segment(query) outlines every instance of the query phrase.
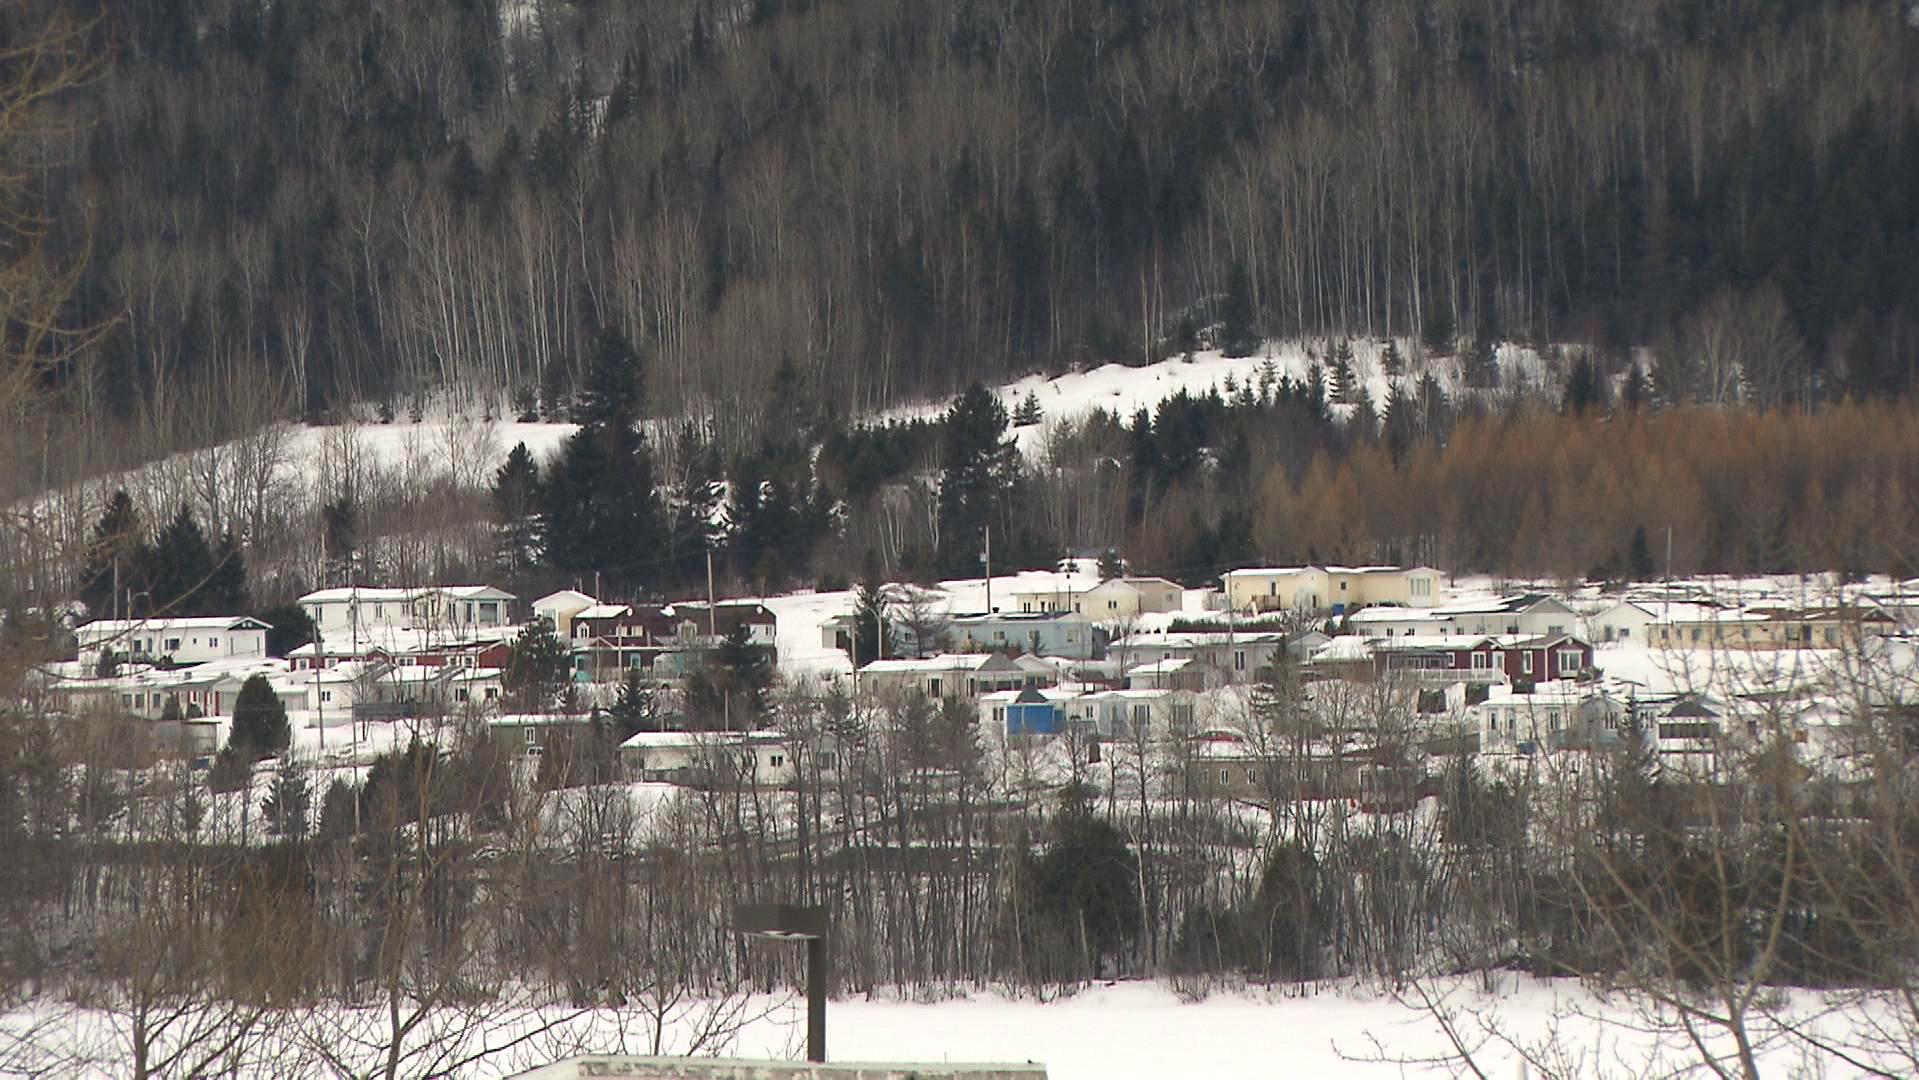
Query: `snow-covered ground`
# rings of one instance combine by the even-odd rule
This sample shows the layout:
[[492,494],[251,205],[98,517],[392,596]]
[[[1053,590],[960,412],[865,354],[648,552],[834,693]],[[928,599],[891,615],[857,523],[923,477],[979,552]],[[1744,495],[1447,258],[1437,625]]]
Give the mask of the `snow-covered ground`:
[[[992,992],[934,1003],[852,997],[831,1001],[827,1011],[828,1059],[837,1062],[1031,1062],[1043,1064],[1051,1080],[1162,1080],[1166,1078],[1321,1077],[1347,1079],[1472,1075],[1456,1062],[1446,1033],[1432,1014],[1414,1004],[1422,992],[1436,993],[1483,1076],[1495,1077],[1550,1075],[1620,1078],[1709,1075],[1697,1048],[1687,1044],[1670,1021],[1654,1023],[1621,998],[1602,999],[1572,981],[1504,976],[1499,992],[1487,994],[1473,981],[1449,978],[1409,988],[1400,996],[1351,986],[1220,992],[1194,1002],[1157,983],[1098,984],[1057,1000],[1011,999]],[[790,1059],[802,1056],[805,1006],[789,996],[749,1004],[746,1015],[759,1015],[728,1046],[703,1049],[736,1057]],[[1759,1063],[1779,1075],[1862,1075],[1833,1058],[1819,1059],[1756,1018],[1752,1026]],[[1828,1011],[1814,994],[1787,997],[1786,1012],[1809,1021],[1810,1032],[1848,1044],[1856,1023],[1891,1015],[1875,1004]],[[645,1024],[632,1010],[586,1016],[568,1030],[602,1053],[613,1051],[621,1027],[631,1048],[634,1029]],[[114,1060],[116,1017],[70,1013],[59,1018],[98,1060]],[[507,1076],[548,1059],[530,1044],[463,1071],[463,1076]],[[511,1033],[529,1026],[530,1014],[501,1017],[493,1029],[459,1034],[511,1046]],[[0,1014],[0,1030],[23,1025],[27,1013]],[[1708,1036],[1704,1044],[1720,1055],[1731,1053],[1730,1040]],[[1877,1061],[1898,1076],[1900,1063],[1882,1045]],[[112,1068],[69,1070],[73,1076],[117,1076]],[[663,1040],[670,1051],[685,1045],[683,1032]],[[282,1068],[272,1075],[302,1075],[305,1070]],[[43,1039],[59,1039],[63,1032],[41,1031]],[[1487,1037],[1495,1024],[1504,1038]]]

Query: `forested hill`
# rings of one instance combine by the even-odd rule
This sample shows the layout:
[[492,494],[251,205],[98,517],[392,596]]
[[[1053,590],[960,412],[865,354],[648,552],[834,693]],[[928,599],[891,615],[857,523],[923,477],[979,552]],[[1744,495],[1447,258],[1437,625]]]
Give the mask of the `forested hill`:
[[[1772,402],[1905,391],[1919,353],[1919,126],[1913,113],[1919,16],[1910,3],[1797,0],[951,0],[304,0],[62,0],[90,29],[97,76],[64,103],[74,123],[55,153],[56,254],[85,263],[68,319],[107,330],[81,388],[85,402],[164,429],[226,386],[280,380],[292,410],[314,413],[344,399],[405,400],[443,384],[516,392],[522,403],[566,398],[601,327],[620,327],[645,355],[654,412],[708,417],[721,444],[740,450],[756,439],[773,373],[792,361],[794,416],[855,413],[912,394],[1083,360],[1146,358],[1212,335],[1230,293],[1244,300],[1234,335],[1362,334],[1596,343],[1663,347],[1660,375],[1671,398]],[[51,0],[26,0],[0,19],[29,26]]]

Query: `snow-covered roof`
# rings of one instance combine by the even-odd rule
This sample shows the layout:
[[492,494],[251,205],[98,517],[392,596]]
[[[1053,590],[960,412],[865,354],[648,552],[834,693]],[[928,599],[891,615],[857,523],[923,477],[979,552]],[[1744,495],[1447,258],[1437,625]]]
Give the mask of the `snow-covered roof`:
[[1312,653],[1311,660],[1315,662],[1352,662],[1371,660],[1375,652],[1375,641],[1352,634],[1333,638]]
[[302,604],[313,604],[347,602],[408,602],[427,595],[438,593],[460,600],[513,600],[515,595],[488,585],[458,585],[454,586],[394,587],[347,586],[317,590],[301,596],[298,602]]
[[576,604],[589,607],[599,603],[598,599],[573,589],[564,589],[546,595],[534,601],[533,605],[536,609],[554,607],[564,604]]
[[631,608],[627,605],[596,603],[575,613],[574,619],[584,621],[617,618],[630,613]]
[[167,633],[172,631],[193,630],[212,631],[216,630],[271,629],[270,624],[249,616],[196,616],[175,618],[159,617],[143,619],[108,619],[94,620],[77,628],[76,633],[91,636],[112,636],[126,633],[145,632]]
[[1346,617],[1353,625],[1362,626],[1381,623],[1426,622],[1443,622],[1449,617],[1437,609],[1418,609],[1396,606],[1371,606],[1352,613]]
[[1195,661],[1190,658],[1176,658],[1167,660],[1142,663],[1129,668],[1125,674],[1129,676],[1176,673],[1194,665]]
[[620,749],[677,749],[751,742],[758,743],[781,742],[785,740],[784,734],[776,730],[756,730],[749,732],[695,732],[679,731],[639,732],[622,742]]
[[863,674],[905,673],[929,671],[975,670],[986,662],[994,654],[984,653],[957,654],[949,653],[918,659],[884,659],[872,661],[858,669]]

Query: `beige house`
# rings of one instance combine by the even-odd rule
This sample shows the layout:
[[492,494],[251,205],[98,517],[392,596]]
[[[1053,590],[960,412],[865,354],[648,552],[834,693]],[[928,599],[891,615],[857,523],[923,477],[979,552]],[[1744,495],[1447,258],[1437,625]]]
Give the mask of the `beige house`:
[[1657,620],[1647,630],[1647,643],[1662,648],[1759,650],[1788,649],[1833,649],[1855,644],[1865,638],[1897,632],[1898,622],[1880,608],[1847,606],[1804,608],[1764,607],[1725,609],[1695,604],[1652,605]]
[[1429,567],[1368,566],[1364,567],[1304,566],[1284,568],[1258,568],[1229,571],[1221,578],[1230,604],[1235,609],[1253,612],[1291,610],[1309,613],[1330,612],[1336,614],[1372,605],[1391,604],[1412,608],[1431,608],[1442,600],[1441,573]]
[[699,733],[671,732],[638,732],[620,745],[619,758],[626,775],[633,780],[673,783],[694,786],[742,784],[751,787],[781,787],[791,783],[797,774],[783,735],[777,731]]
[[1143,614],[1180,611],[1183,605],[1184,589],[1177,583],[1160,577],[1120,577],[1104,581],[1075,600],[1073,610],[1095,621],[1110,622],[1127,620]]

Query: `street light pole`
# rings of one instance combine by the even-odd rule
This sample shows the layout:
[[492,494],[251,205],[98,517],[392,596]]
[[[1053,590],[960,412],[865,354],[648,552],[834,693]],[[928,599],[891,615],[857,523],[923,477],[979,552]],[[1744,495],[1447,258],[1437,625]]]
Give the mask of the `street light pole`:
[[806,944],[807,1061],[825,1062],[825,1013],[829,960],[827,949],[828,919],[824,907],[783,904],[744,904],[736,908],[733,929],[740,934],[783,940],[803,940]]

